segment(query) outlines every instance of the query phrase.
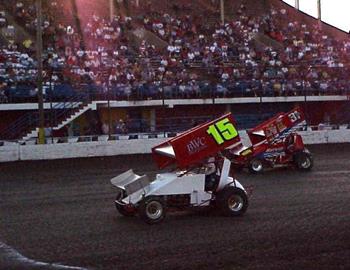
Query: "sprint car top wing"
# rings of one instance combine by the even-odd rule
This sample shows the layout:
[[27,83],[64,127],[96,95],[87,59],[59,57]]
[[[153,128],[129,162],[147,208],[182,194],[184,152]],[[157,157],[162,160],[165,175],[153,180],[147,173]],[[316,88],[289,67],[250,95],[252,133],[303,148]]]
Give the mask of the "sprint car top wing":
[[286,113],[279,113],[275,116],[260,124],[247,132],[250,138],[253,145],[259,142],[262,138],[267,140],[267,142],[272,143],[281,140],[287,136],[291,133],[296,131],[306,125],[305,117],[300,107],[295,107],[294,109]]
[[152,155],[159,168],[163,168],[170,165],[175,165],[179,168],[183,169],[195,164],[202,162],[207,158],[216,154],[224,149],[236,147],[241,144],[240,137],[234,123],[233,117],[231,113],[222,116],[213,121],[202,124],[190,129],[163,143],[152,148]]

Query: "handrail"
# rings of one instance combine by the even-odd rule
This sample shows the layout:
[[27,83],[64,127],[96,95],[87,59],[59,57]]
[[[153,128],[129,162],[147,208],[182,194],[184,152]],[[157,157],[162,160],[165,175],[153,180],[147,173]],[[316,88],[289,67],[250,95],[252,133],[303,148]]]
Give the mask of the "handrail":
[[[183,130],[176,132],[168,131],[164,132],[156,131],[151,132],[127,133],[117,133],[111,134],[110,138],[105,134],[101,135],[97,134],[90,135],[76,136],[52,137],[47,137],[46,139],[54,143],[75,142],[79,143],[80,142],[104,141],[127,140],[138,139],[169,138],[175,136],[185,130]],[[298,131],[314,131],[337,130],[350,129],[350,125],[346,125],[326,124],[321,123],[317,125],[307,125]],[[17,141],[6,140],[0,140],[0,142],[15,143]],[[239,129],[239,131],[243,131],[248,129]]]
[[[29,112],[24,115],[2,130],[0,132],[0,138],[8,138],[12,139],[24,136],[27,133],[35,127],[39,127],[39,117],[38,112]],[[81,101],[86,99],[86,94],[78,94],[73,96],[70,100],[57,103],[52,107],[54,114],[55,112],[54,122],[44,126],[57,125],[59,120],[64,116],[67,117],[75,107],[85,103]],[[58,114],[57,111],[61,111]],[[46,124],[49,121],[45,121]],[[48,115],[44,115],[44,117]]]

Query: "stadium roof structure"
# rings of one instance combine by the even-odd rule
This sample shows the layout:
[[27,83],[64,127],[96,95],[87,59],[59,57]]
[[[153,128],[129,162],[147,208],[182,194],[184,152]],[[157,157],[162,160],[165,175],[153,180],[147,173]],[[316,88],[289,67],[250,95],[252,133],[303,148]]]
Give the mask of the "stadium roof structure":
[[280,0],[294,7],[300,11],[308,15],[321,20],[321,21],[342,31],[349,32],[350,28],[350,19],[348,16],[348,11],[350,7],[350,2],[346,0],[334,0],[330,1],[322,0]]

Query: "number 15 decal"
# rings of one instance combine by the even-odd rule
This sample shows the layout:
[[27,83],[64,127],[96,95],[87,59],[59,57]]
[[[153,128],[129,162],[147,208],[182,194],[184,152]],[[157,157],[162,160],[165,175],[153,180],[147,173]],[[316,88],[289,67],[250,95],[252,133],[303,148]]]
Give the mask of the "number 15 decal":
[[221,145],[222,144],[226,141],[228,141],[236,137],[238,134],[237,130],[235,128],[228,118],[225,118],[212,125],[211,124],[207,130],[207,133],[212,136],[215,140],[217,144]]

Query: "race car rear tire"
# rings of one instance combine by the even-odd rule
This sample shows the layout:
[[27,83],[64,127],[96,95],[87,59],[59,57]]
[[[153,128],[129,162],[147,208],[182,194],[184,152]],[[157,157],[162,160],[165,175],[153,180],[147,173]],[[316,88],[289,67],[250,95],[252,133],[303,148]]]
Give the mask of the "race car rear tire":
[[246,193],[241,189],[234,187],[230,186],[225,188],[217,194],[216,204],[221,212],[224,216],[239,216],[243,215],[246,211],[248,206],[248,198]]
[[263,160],[256,158],[255,158],[251,160],[248,165],[248,168],[250,172],[255,174],[262,173],[264,170],[264,164]]
[[[130,217],[135,215],[136,214],[136,210],[133,206],[127,205],[117,204],[119,203],[115,202],[115,206],[118,212],[122,215],[126,217]],[[123,197],[123,193],[121,190],[117,195],[115,200],[118,201],[120,201]]]
[[308,153],[304,152],[300,152],[296,154],[294,158],[294,161],[297,168],[302,171],[308,171],[312,169],[313,165],[313,161],[312,156]]
[[138,208],[138,212],[141,219],[145,222],[149,224],[154,224],[159,223],[165,218],[166,214],[166,207],[164,201],[160,198],[155,196],[151,196],[143,199],[140,203]]

